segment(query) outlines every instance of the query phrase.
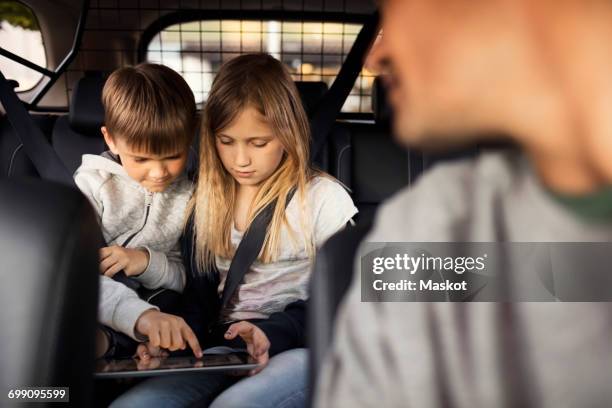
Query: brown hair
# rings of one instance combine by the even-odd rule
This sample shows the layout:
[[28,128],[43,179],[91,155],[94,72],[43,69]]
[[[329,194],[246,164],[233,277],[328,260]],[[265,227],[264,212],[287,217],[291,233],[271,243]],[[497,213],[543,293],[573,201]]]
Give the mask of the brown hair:
[[281,237],[281,226],[286,224],[285,209],[288,192],[294,187],[302,211],[301,224],[306,236],[295,237],[290,227],[289,232],[295,241],[304,244],[310,255],[314,256],[314,241],[307,224],[305,203],[306,187],[311,178],[318,173],[311,168],[309,160],[310,132],[308,121],[296,87],[289,73],[283,64],[268,54],[248,54],[234,58],[223,65],[215,78],[203,112],[200,139],[200,166],[198,180],[195,192],[190,203],[190,211],[194,218],[194,238],[197,262],[202,271],[213,264],[215,255],[230,258],[233,254],[231,239],[236,193],[236,182],[225,169],[217,152],[215,141],[217,134],[229,126],[246,107],[252,107],[262,115],[284,147],[285,153],[276,171],[262,183],[249,209],[248,223],[272,201],[278,200],[259,259],[264,262],[269,262],[277,258]]
[[113,138],[120,138],[131,147],[137,150],[159,155],[176,153],[185,149],[191,144],[197,124],[195,99],[191,90],[183,78],[175,71],[162,65],[145,63],[132,67],[125,67],[112,72],[103,89],[102,100],[105,112],[105,125]]

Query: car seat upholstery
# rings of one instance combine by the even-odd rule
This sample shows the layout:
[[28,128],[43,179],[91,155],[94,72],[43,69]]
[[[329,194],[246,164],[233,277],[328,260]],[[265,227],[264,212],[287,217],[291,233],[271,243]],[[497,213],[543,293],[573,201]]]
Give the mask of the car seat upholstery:
[[80,79],[73,91],[70,106],[69,114],[58,118],[52,133],[52,144],[58,155],[70,172],[74,173],[81,163],[83,154],[99,154],[105,150],[105,144],[100,129],[104,120],[104,112],[101,100],[102,90],[105,80],[101,75],[91,74]]
[[317,374],[327,354],[333,336],[335,319],[338,307],[353,278],[353,258],[360,243],[370,229],[370,224],[360,224],[355,227],[349,227],[332,236],[318,251],[310,283],[310,292],[307,328],[307,336],[310,353],[310,389],[314,390]]
[[[5,177],[11,177],[15,178],[24,177],[40,177],[34,166],[22,147],[21,143],[8,119],[4,114],[0,119],[0,178]],[[48,138],[50,134],[57,116],[48,114],[33,114],[31,116],[33,121]]]
[[[94,336],[97,312],[98,286],[97,251],[101,243],[101,235],[93,210],[87,201],[76,189],[58,184],[36,179],[20,180],[9,179],[0,181],[0,277],[0,317],[2,350],[0,354],[0,384],[5,392],[14,387],[45,386],[70,387],[70,402],[75,406],[89,406],[94,355]],[[3,404],[12,402],[6,398]]]

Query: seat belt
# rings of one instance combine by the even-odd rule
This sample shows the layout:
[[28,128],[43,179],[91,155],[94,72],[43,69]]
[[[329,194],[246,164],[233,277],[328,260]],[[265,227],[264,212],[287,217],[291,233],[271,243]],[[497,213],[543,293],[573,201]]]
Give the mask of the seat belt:
[[73,178],[41,131],[35,124],[22,103],[16,95],[10,83],[0,71],[0,101],[3,106],[9,121],[14,129],[17,137],[23,146],[25,152],[42,178],[71,186],[75,185]]
[[364,59],[377,34],[379,19],[378,11],[375,11],[364,25],[360,31],[347,57],[330,89],[327,91],[315,112],[310,123],[312,139],[311,150],[311,159],[317,157],[324,145],[339,113],[355,82],[361,71]]
[[[225,309],[234,293],[237,289],[252,264],[257,258],[263,246],[268,226],[273,216],[276,205],[276,200],[269,204],[254,218],[238,246],[229,268],[226,279],[222,295],[220,312]],[[287,207],[295,192],[295,188],[292,188],[287,195],[286,205]]]

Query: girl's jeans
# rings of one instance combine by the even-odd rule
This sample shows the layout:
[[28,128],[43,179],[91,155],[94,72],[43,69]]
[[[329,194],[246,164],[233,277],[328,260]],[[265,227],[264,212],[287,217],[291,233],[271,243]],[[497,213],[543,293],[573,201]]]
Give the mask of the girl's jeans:
[[271,358],[267,366],[259,373],[250,377],[238,377],[215,373],[188,373],[155,377],[138,384],[112,403],[111,408],[130,407],[197,407],[230,408],[236,407],[253,408],[275,407],[284,408],[300,408],[305,406],[307,395],[307,350],[302,348],[285,351]]

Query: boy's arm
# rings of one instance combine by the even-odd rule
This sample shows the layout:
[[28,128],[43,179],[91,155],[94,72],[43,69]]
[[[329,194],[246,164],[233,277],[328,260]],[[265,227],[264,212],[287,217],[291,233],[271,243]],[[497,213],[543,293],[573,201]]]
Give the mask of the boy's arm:
[[102,275],[100,278],[100,300],[98,309],[99,319],[100,323],[126,334],[138,341],[143,341],[144,339],[136,333],[135,327],[138,319],[145,311],[152,309],[158,310],[158,308],[140,299],[135,292],[121,283]]
[[148,253],[149,262],[143,273],[133,277],[144,286],[149,289],[166,288],[182,293],[184,289],[186,280],[185,269],[181,255],[178,241],[174,248],[167,253],[153,250],[147,247],[143,247]]

